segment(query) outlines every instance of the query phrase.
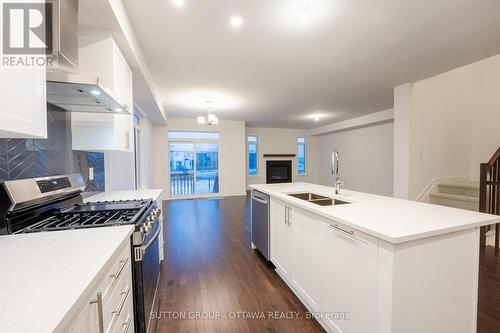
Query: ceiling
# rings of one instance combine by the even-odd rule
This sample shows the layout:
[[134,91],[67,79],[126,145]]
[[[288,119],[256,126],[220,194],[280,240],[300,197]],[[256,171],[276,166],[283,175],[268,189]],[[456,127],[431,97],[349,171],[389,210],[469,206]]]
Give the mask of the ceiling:
[[[500,0],[428,0],[412,1],[390,0],[259,0],[245,1],[223,0],[185,0],[182,7],[173,6],[172,0],[125,0],[126,7],[168,115],[172,117],[194,117],[205,113],[207,100],[211,100],[214,112],[220,119],[243,120],[250,126],[297,128],[311,128],[390,108],[393,104],[393,86],[425,78],[495,54],[500,53]],[[236,14],[242,18],[243,24],[238,30],[230,26],[229,19]]]

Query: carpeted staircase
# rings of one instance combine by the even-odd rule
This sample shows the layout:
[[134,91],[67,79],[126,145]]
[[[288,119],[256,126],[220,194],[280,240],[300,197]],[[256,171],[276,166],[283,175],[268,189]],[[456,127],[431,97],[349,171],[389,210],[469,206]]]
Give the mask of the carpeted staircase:
[[[479,211],[479,182],[477,181],[459,179],[461,180],[446,180],[439,183],[435,188],[434,192],[430,193],[429,198],[429,203],[474,211]],[[495,241],[494,236],[494,230],[489,230],[486,235],[486,244],[494,246]]]
[[475,211],[479,211],[479,182],[471,180],[447,180],[438,184],[435,191],[429,195],[429,203],[457,208]]

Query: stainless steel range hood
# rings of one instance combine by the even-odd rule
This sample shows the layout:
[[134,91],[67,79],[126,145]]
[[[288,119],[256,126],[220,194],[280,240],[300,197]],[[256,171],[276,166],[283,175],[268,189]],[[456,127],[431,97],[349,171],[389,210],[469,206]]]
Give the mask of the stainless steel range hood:
[[90,76],[82,74],[77,74],[61,71],[47,71],[47,101],[68,111],[73,112],[117,113],[122,114],[131,113],[128,109],[114,98],[110,90],[106,88],[96,76]]
[[47,101],[68,111],[75,112],[115,113],[124,114],[132,112],[115,98],[111,90],[107,88],[97,76],[81,73],[78,68],[78,0],[60,0],[54,1],[52,26],[53,28],[53,45],[57,53],[58,65],[54,68],[49,68],[46,73],[47,89]]

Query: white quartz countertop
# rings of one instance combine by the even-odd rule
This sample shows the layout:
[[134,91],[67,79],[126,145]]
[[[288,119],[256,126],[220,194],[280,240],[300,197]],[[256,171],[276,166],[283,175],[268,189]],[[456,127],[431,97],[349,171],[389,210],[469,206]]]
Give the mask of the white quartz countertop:
[[149,199],[158,200],[161,198],[163,191],[162,189],[150,189],[146,190],[138,190],[116,191],[107,191],[96,194],[85,198],[84,201],[86,202],[101,201],[126,200],[134,200]]
[[[418,202],[341,189],[341,195],[334,196],[334,189],[330,187],[307,183],[287,183],[285,184],[272,184],[250,185],[250,188],[263,192],[273,197],[321,216],[328,220],[335,221],[378,238],[394,244],[425,238],[482,226],[496,223],[500,223],[500,216],[492,215]],[[296,192],[310,192],[337,198],[341,200],[351,202],[351,204],[332,206],[321,206],[287,195]]]
[[67,319],[75,311],[74,307],[80,297],[89,287],[94,279],[124,242],[129,242],[129,237],[134,230],[134,226],[119,226],[113,227],[85,229],[0,236],[0,332],[51,332],[62,329],[57,326]]

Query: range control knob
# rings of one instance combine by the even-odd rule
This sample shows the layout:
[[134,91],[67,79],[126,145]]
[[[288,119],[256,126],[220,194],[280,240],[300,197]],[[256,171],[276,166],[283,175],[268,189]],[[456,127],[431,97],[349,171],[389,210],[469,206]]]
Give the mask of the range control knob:
[[152,214],[148,216],[148,221],[154,221],[155,220],[155,216]]

